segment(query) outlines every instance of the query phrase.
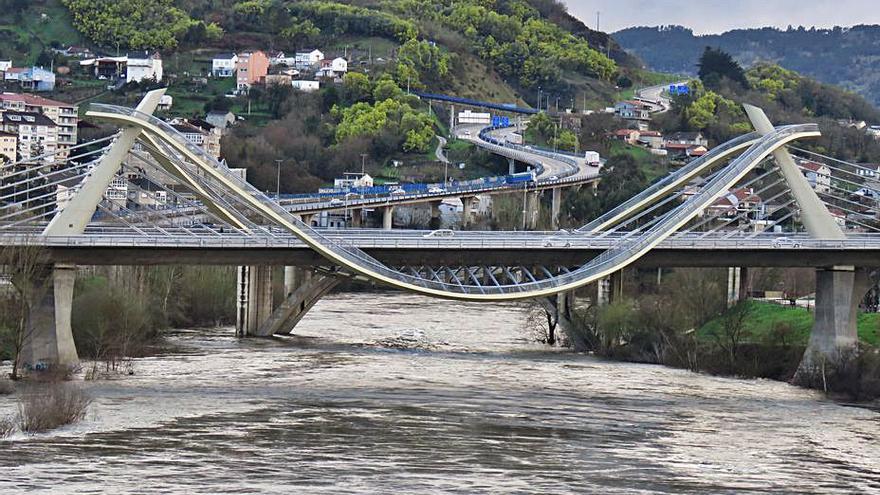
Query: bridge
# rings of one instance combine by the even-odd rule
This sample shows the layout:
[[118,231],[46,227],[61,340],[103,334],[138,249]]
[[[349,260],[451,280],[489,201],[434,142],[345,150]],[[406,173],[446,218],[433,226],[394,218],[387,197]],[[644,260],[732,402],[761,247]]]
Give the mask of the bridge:
[[[589,285],[598,287],[598,301],[610,298],[622,269],[635,266],[729,266],[734,279],[742,266],[809,266],[817,268],[816,321],[805,364],[818,354],[829,356],[856,344],[856,311],[879,259],[880,237],[867,232],[874,228],[861,207],[845,218],[848,226],[866,230],[858,235],[844,230],[828,208],[846,208],[851,196],[833,193],[849,179],[840,176],[820,193],[811,187],[791,153],[790,143],[820,135],[814,123],[774,127],[758,108],[745,106],[757,131],[734,139],[662,179],[618,207],[574,231],[453,233],[365,230],[328,231],[314,228],[285,206],[269,198],[152,114],[163,91],[149,92],[136,109],[94,104],[86,115],[121,127],[112,139],[80,145],[63,169],[49,169],[38,159],[4,166],[5,184],[0,196],[0,244],[6,246],[43,245],[47,270],[40,282],[49,288],[48,295],[33,308],[34,335],[25,347],[24,363],[68,365],[77,361],[69,324],[76,264],[123,264],[206,263],[244,265],[239,268],[239,335],[265,336],[289,333],[315,303],[342,280],[354,278],[433,297],[483,302],[538,299],[552,312],[578,348],[586,345],[569,321],[574,291]],[[126,162],[132,153],[151,162],[156,171],[187,187],[187,194],[167,189],[191,212],[192,222],[169,221],[168,210],[133,211],[114,203],[106,191],[131,168]],[[715,215],[711,211],[738,186],[764,198],[767,207],[759,224],[751,220],[752,210],[724,207]],[[498,154],[530,153],[529,160],[549,159],[527,149],[493,137]],[[52,187],[73,172],[77,181],[62,205]],[[806,232],[780,237],[772,230],[798,216]],[[284,280],[283,303],[273,305],[272,278]],[[828,166],[857,176],[856,166],[825,157]]]

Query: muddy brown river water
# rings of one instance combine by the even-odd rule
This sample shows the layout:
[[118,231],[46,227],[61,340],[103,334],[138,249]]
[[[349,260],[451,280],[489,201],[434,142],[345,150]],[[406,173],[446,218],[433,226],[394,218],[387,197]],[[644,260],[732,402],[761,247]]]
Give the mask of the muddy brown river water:
[[[174,332],[169,338],[175,350],[133,362],[135,375],[82,383],[94,400],[85,422],[31,438],[17,434],[0,442],[0,493],[168,493],[465,493],[880,493],[880,413],[836,404],[817,394],[777,382],[719,378],[656,366],[610,362],[532,344],[523,328],[524,312],[518,305],[464,304],[391,293],[338,294],[322,300],[299,326],[295,337],[270,340],[237,340],[230,328]],[[0,414],[15,411],[15,398],[0,396]]]

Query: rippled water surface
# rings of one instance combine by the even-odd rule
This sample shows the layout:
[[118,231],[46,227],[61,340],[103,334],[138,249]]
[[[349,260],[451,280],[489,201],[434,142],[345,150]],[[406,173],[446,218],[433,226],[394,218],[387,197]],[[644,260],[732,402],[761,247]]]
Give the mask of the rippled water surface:
[[[134,361],[135,375],[84,384],[95,401],[85,422],[49,434],[0,440],[0,493],[744,493],[880,493],[880,413],[833,404],[815,394],[776,382],[723,379],[660,367],[608,362],[548,349],[528,342],[523,326],[524,311],[516,305],[463,304],[395,294],[343,294],[323,299],[299,326],[296,337],[263,341],[234,339],[232,329],[186,331],[173,335],[174,353]],[[15,409],[14,398],[0,397],[0,415]]]

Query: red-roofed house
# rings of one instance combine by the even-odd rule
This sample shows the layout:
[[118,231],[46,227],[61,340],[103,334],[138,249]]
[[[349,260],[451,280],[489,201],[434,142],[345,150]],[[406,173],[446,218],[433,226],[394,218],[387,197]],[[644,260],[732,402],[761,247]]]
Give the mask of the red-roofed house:
[[652,149],[662,149],[664,140],[663,136],[660,132],[656,131],[652,131],[642,131],[638,138],[638,143],[648,147]]
[[615,140],[623,141],[629,144],[635,145],[640,136],[640,131],[632,129],[620,129],[613,132],[612,135]]

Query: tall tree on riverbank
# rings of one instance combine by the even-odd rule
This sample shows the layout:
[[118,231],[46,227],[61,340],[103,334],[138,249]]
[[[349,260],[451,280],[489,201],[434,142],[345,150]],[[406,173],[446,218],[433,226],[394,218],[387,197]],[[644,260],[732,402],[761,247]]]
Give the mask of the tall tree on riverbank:
[[3,268],[3,272],[11,282],[14,289],[10,299],[6,301],[6,305],[11,309],[7,317],[11,317],[5,323],[11,326],[4,337],[13,354],[13,368],[11,374],[13,380],[18,379],[21,362],[21,352],[31,335],[33,329],[30,323],[31,312],[42,296],[47,288],[47,284],[52,282],[51,273],[44,260],[45,256],[44,249],[39,246],[26,243],[20,246],[4,246],[0,252],[0,264]]

